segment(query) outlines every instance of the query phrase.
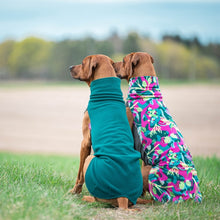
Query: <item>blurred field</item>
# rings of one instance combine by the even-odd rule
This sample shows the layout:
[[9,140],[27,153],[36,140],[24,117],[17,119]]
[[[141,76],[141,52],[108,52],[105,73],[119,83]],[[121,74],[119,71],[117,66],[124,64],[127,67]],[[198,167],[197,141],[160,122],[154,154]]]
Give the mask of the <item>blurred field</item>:
[[[5,151],[35,153],[60,154],[79,155],[81,139],[82,139],[81,130],[81,122],[83,117],[83,113],[87,106],[90,92],[88,86],[82,86],[75,85],[71,86],[32,86],[23,88],[21,87],[9,88],[5,86],[0,87],[0,150]],[[162,84],[161,89],[164,96],[164,100],[190,148],[192,155],[200,155],[209,156],[216,155],[220,157],[220,125],[220,86],[208,84],[190,84],[166,85]],[[123,92],[126,97],[127,87],[123,86]]]

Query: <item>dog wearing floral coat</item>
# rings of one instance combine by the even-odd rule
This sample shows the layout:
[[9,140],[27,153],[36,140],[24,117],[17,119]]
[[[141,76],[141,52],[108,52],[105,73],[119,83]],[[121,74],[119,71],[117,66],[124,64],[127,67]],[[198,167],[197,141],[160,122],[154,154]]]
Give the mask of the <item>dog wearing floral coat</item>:
[[[177,203],[189,199],[193,199],[197,202],[202,202],[202,196],[199,187],[199,182],[194,164],[188,148],[184,142],[183,137],[163,101],[163,99],[155,72],[151,72],[150,76],[137,76],[134,68],[141,60],[137,62],[135,61],[133,56],[137,56],[138,52],[130,55],[130,62],[134,61],[132,65],[128,65],[133,69],[126,68],[126,60],[119,65],[124,66],[125,75],[120,74],[121,68],[116,66],[116,72],[120,72],[118,75],[122,76],[129,81],[129,89],[127,99],[127,103],[133,116],[133,126],[135,126],[142,146],[141,153],[146,158],[141,158],[152,167],[149,171],[148,180],[148,189],[150,194],[154,200],[164,203],[169,202],[173,202]],[[150,57],[150,61],[152,64],[152,56],[142,53],[137,57],[146,56]],[[131,73],[126,74],[126,70]]]

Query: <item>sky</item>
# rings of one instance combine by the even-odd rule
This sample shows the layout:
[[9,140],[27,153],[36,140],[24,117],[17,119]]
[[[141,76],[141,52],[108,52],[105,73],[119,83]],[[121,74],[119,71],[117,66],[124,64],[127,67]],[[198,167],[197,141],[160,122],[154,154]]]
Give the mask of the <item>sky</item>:
[[108,37],[112,33],[116,31],[120,36],[124,36],[131,31],[135,31],[142,35],[148,36],[155,40],[160,40],[161,36],[165,34],[179,34],[186,38],[197,36],[203,43],[216,42],[220,43],[220,0],[127,0],[35,0],[8,0],[0,2],[0,42],[9,39],[21,40],[27,37],[32,36],[40,37],[49,40],[60,40],[68,38],[73,39],[83,38],[87,36],[91,36],[100,39]]

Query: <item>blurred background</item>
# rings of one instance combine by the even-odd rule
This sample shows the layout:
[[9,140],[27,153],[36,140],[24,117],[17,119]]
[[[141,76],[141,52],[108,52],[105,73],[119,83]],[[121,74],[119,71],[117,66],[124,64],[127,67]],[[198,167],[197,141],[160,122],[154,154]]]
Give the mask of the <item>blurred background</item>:
[[[144,51],[153,55],[155,68],[160,81],[163,94],[168,107],[195,155],[220,155],[220,129],[218,125],[220,120],[220,0],[194,0],[190,1],[168,0],[61,0],[9,0],[0,2],[0,146],[0,150],[5,151],[49,153],[79,154],[81,138],[81,121],[89,99],[89,88],[85,85],[74,80],[70,76],[68,69],[70,65],[79,64],[85,56],[100,53],[110,56],[114,61],[121,61],[124,55],[136,51]],[[124,81],[121,85],[126,98],[127,84]]]

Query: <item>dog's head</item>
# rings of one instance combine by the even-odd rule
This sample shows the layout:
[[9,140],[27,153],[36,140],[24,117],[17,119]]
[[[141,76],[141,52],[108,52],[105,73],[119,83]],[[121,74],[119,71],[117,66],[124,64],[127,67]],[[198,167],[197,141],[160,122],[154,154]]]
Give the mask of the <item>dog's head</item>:
[[[134,52],[136,53],[131,53],[127,55],[123,58],[123,62],[118,62],[113,64],[115,71],[118,77],[122,78],[120,79],[125,79],[129,81],[130,78],[133,77],[140,76],[146,72],[147,72],[147,70],[149,75],[149,68],[152,69],[150,72],[152,72],[151,75],[155,75],[155,72],[153,66],[154,61],[152,57],[152,56],[147,53],[141,52]],[[145,71],[144,69],[145,67]]]
[[88,56],[83,59],[82,64],[76,65],[74,66],[70,66],[70,72],[73,78],[83,81],[87,82],[88,85],[90,85],[92,81],[96,79],[101,78],[112,76],[115,76],[116,78],[116,74],[114,70],[113,65],[114,62],[107,56],[100,54],[96,54],[98,55],[92,55]]

